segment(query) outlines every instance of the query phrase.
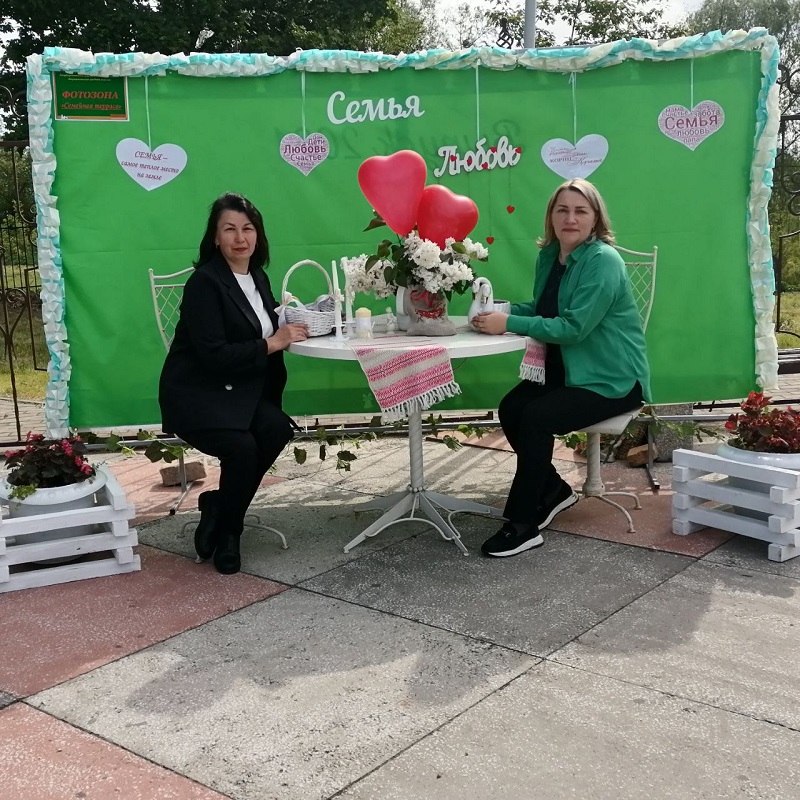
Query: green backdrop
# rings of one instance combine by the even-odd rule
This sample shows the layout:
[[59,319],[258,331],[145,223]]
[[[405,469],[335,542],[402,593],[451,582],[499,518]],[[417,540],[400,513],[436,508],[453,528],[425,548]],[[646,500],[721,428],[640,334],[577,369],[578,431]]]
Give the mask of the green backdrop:
[[[428,183],[439,182],[476,200],[481,215],[473,239],[493,238],[489,263],[477,266],[495,285],[495,298],[529,300],[545,202],[562,179],[546,166],[539,152],[548,139],[602,134],[609,142],[608,156],[590,176],[608,203],[619,245],[641,251],[659,247],[657,287],[647,337],[655,402],[666,403],[738,397],[754,387],[754,316],[748,262],[746,219],[761,73],[760,52],[735,51],[661,62],[631,60],[575,75],[529,69],[398,69],[355,74],[289,71],[258,77],[194,77],[173,73],[127,78],[129,121],[52,121],[52,145],[57,165],[52,193],[57,197],[67,332],[71,359],[69,424],[74,427],[158,425],[157,382],[165,352],[155,323],[147,272],[166,273],[184,269],[195,257],[211,201],[223,191],[237,191],[249,197],[263,211],[272,252],[269,275],[277,296],[286,269],[299,259],[311,258],[330,268],[330,260],[372,251],[386,229],[362,233],[372,213],[355,180],[363,159],[408,148],[421,152],[428,165]],[[358,365],[288,356],[287,412],[315,414],[375,410]],[[520,354],[454,363],[463,395],[436,408],[493,408],[516,380]],[[185,170],[169,183],[148,192],[124,172],[114,155],[117,142],[130,136],[157,146],[179,144],[189,156]],[[724,125],[693,150],[661,133],[657,119],[665,106],[712,100],[724,109]],[[434,177],[441,147],[454,145],[462,155],[484,137],[490,147],[503,135],[522,152],[517,165]],[[334,105],[340,119],[349,101],[418,98],[422,115],[335,125],[328,117],[329,98],[342,91],[347,99]],[[278,145],[285,134],[301,134],[322,132],[330,142],[330,155],[307,176],[281,158]],[[312,269],[295,271],[289,288],[308,301],[323,291],[322,277]],[[381,312],[387,304],[358,295],[356,303]],[[466,313],[468,297],[454,299],[450,313]]]

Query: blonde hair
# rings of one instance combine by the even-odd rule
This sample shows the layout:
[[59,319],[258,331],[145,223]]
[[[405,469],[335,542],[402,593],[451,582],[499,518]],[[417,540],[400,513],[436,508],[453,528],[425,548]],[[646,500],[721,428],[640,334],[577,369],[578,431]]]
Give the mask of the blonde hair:
[[544,235],[537,240],[537,246],[541,248],[545,247],[557,239],[552,220],[552,214],[559,194],[565,190],[576,191],[585,198],[596,215],[595,225],[592,234],[598,239],[610,245],[614,244],[615,240],[607,208],[603,199],[596,187],[585,179],[574,179],[562,183],[555,191],[550,198],[547,205],[544,224]]

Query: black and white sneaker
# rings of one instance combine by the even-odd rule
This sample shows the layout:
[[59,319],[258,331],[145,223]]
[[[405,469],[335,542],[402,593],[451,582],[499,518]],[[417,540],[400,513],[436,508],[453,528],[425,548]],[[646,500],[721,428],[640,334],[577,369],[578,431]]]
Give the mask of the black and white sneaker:
[[542,505],[539,510],[538,530],[540,531],[547,527],[552,522],[556,515],[577,503],[579,499],[578,495],[574,491],[566,482],[563,481],[557,492]]
[[504,557],[513,556],[530,549],[541,546],[544,540],[535,525],[523,525],[506,522],[497,533],[482,544],[481,551],[484,555],[494,557]]

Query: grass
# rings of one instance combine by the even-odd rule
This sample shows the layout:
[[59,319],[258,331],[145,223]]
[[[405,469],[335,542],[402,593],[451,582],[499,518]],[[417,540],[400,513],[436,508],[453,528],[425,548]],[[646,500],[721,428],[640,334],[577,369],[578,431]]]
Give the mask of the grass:
[[[13,343],[14,371],[17,395],[21,399],[40,401],[44,399],[48,376],[46,371],[35,367],[46,367],[48,362],[48,354],[44,338],[44,333],[40,309],[34,307],[32,326],[27,305],[20,308],[8,306],[7,310],[9,327],[13,329]],[[0,359],[0,396],[12,397],[11,378],[5,342],[1,339],[3,350]],[[6,328],[4,308],[0,305],[0,325]],[[31,326],[33,330],[33,340],[31,336]]]
[[787,331],[791,331],[798,335],[792,335],[784,333],[777,334],[778,348],[796,348],[800,347],[800,292],[783,292],[780,298],[780,315],[781,319],[780,329]]

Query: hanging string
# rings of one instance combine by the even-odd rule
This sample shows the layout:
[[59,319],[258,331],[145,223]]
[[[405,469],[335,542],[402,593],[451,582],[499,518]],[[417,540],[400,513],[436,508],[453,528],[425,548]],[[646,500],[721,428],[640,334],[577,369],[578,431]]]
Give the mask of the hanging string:
[[690,103],[689,108],[690,110],[694,108],[694,55],[690,59]]
[[148,147],[152,152],[151,131],[151,123],[149,101],[149,90],[148,75],[144,75],[145,105],[147,129],[147,141]]
[[573,122],[573,144],[577,144],[577,112],[576,89],[576,72],[571,72],[569,79],[572,89]]
[[304,140],[306,137],[306,75],[305,71],[301,71],[301,93],[302,101],[301,105],[302,125],[302,134]]
[[476,143],[481,140],[480,131],[480,90],[479,71],[479,67],[476,63],[475,70],[475,83],[476,105]]

